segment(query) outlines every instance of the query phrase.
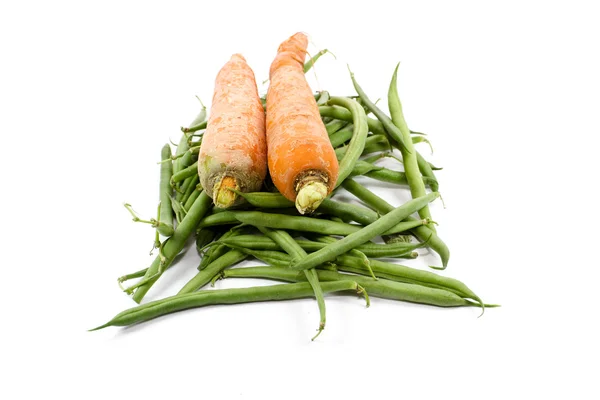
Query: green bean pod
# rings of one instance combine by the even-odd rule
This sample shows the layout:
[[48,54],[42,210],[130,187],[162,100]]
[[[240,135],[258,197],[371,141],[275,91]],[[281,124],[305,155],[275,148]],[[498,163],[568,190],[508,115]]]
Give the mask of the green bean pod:
[[202,188],[197,185],[196,186],[187,199],[184,205],[184,208],[187,212],[199,196],[202,191]]
[[341,106],[346,108],[352,113],[352,121],[354,128],[352,137],[349,144],[346,146],[346,150],[339,164],[339,169],[337,181],[335,187],[338,187],[351,173],[355,163],[361,155],[364,149],[368,132],[367,118],[363,108],[353,99],[341,97],[334,97],[329,100],[328,104]]
[[330,136],[335,133],[337,132],[345,126],[348,125],[348,122],[340,120],[333,120],[326,124],[325,123],[325,127],[328,135]]
[[176,173],[174,173],[171,179],[171,184],[174,184],[182,181],[188,178],[198,174],[197,161],[192,164],[193,165],[188,166],[185,168]]
[[[304,232],[308,232],[323,233],[331,235],[349,235],[360,230],[360,226],[311,217],[297,216],[256,211],[227,211],[207,216],[198,226],[202,228],[208,226],[231,224],[239,222],[255,226],[263,226],[278,229],[294,230]],[[414,220],[409,222],[400,222],[389,227],[383,234],[390,234],[402,232],[412,229],[423,224],[427,224],[429,220],[416,221]]]
[[230,250],[213,261],[203,269],[196,274],[191,280],[187,282],[184,286],[178,293],[178,295],[195,292],[203,287],[226,268],[231,266],[247,258],[247,255],[238,250]]
[[[442,276],[432,272],[417,269],[378,260],[370,260],[370,265],[376,276],[403,282],[415,284],[452,291],[462,297],[472,299],[483,305],[481,300],[473,291],[460,281],[452,278]],[[367,269],[360,261],[353,257],[342,255],[336,259],[336,264],[338,268],[343,270],[343,266],[347,266],[363,270],[366,274]]]
[[[313,290],[309,283],[298,283],[296,284],[285,284],[244,288],[212,290],[173,296],[155,301],[126,310],[118,314],[108,322],[89,331],[93,331],[105,328],[109,326],[126,326],[146,321],[160,316],[187,309],[219,304],[234,304],[267,301],[285,300],[309,297],[313,295]],[[325,282],[321,285],[324,293],[353,290],[366,296],[364,289],[356,283],[348,280]]]
[[[404,169],[410,189],[412,197],[416,198],[424,196],[426,192],[417,160],[416,152],[412,142],[410,131],[407,125],[403,114],[401,102],[399,98],[397,87],[397,73],[399,65],[397,63],[390,85],[388,95],[388,103],[393,124],[397,127],[403,139],[403,144],[400,148],[404,162]],[[431,215],[428,205],[418,211],[420,217],[424,219],[430,219]],[[429,228],[435,232],[436,230],[433,224],[429,224]],[[393,138],[397,141],[397,137]]]
[[[342,120],[349,122],[353,122],[353,116],[351,112],[341,107],[333,106],[320,106],[319,109],[320,115],[323,117],[327,117]],[[375,134],[385,135],[385,130],[382,125],[380,121],[367,117],[367,122],[369,131]]]
[[[323,285],[329,282],[351,281],[356,282],[368,292],[370,296],[443,307],[472,306],[478,305],[459,296],[451,291],[414,284],[410,284],[383,279],[375,280],[363,276],[342,274],[331,271],[317,270],[317,274]],[[303,274],[286,268],[262,267],[233,268],[222,273],[223,278],[231,278],[235,277],[271,279],[289,282],[301,282],[306,280]]]
[[174,231],[173,218],[173,214],[171,202],[171,197],[172,189],[170,185],[170,180],[173,173],[173,163],[170,161],[171,157],[171,149],[169,144],[165,144],[162,149],[161,154],[161,160],[166,162],[161,163],[160,173],[159,194],[160,204],[159,219],[157,229],[160,234],[166,237],[173,235]]
[[[398,242],[399,243],[386,244],[366,243],[355,248],[371,258],[393,258],[397,257],[408,258],[415,258],[410,254],[424,245],[420,243],[416,243]],[[281,247],[275,242],[269,238],[264,236],[250,235],[242,235],[238,236],[219,239],[217,242],[237,249],[280,251]],[[319,242],[311,240],[295,239],[295,241],[301,248],[307,252],[313,252],[321,249],[325,247],[326,243]]]
[[[354,130],[354,126],[355,125],[351,124],[346,125],[346,126],[330,135],[330,141],[333,147],[336,148],[340,146],[348,141],[352,138]],[[348,123],[344,121],[345,125]]]
[[[379,181],[390,183],[393,183],[399,185],[408,185],[407,177],[405,173],[400,171],[395,171],[384,167],[380,167],[376,169],[368,171],[368,170],[362,174],[360,174]],[[425,176],[421,176],[424,185],[430,186],[433,190],[433,186],[437,187],[436,185],[437,181]]]
[[[180,200],[181,204],[186,204],[188,200],[191,195],[196,189],[199,181],[199,175],[195,175],[191,177],[191,179],[186,188],[183,195]],[[186,212],[188,208],[184,206]]]
[[313,253],[302,259],[294,260],[291,266],[294,269],[300,270],[314,267],[325,262],[330,261],[359,245],[367,242],[375,237],[384,233],[404,219],[439,197],[439,193],[433,192],[423,196],[412,200],[397,208],[370,224],[360,230],[349,235],[335,243],[329,244],[324,248]]

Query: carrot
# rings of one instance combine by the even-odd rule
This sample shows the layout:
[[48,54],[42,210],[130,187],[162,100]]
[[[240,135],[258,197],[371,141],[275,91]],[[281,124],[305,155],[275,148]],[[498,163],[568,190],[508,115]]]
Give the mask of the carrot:
[[265,138],[265,115],[258,94],[254,73],[241,55],[235,53],[217,74],[210,115],[199,153],[198,170],[202,186],[217,207],[226,208],[242,202],[243,198],[230,189],[245,192],[254,192],[260,189],[267,172],[267,150]]
[[270,67],[270,84],[267,95],[267,109],[266,126],[268,153],[268,164],[270,175],[274,184],[284,197],[294,202],[299,212],[303,214],[314,211],[334,188],[337,179],[339,166],[334,150],[330,142],[315,99],[304,75],[304,62],[308,40],[304,34],[296,33],[280,45],[276,56]]

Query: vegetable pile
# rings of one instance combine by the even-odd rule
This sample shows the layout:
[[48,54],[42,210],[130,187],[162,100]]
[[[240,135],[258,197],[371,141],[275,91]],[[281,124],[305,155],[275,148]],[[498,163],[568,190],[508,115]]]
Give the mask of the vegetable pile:
[[[370,296],[444,307],[470,306],[489,307],[462,282],[435,273],[381,260],[392,258],[417,258],[419,249],[426,248],[438,254],[443,270],[448,264],[449,250],[436,231],[428,205],[439,197],[436,168],[421,156],[413,144],[427,141],[421,133],[409,131],[397,90],[397,66],[393,74],[388,93],[389,116],[370,99],[350,73],[357,97],[331,96],[325,91],[313,94],[304,75],[327,50],[322,51],[305,63],[307,39],[303,33],[297,33],[282,43],[271,66],[268,94],[264,97],[259,97],[254,74],[241,54],[234,54],[217,75],[209,119],[205,106],[184,132],[173,156],[169,143],[161,150],[158,217],[142,221],[126,203],[134,220],[148,223],[156,229],[155,247],[159,254],[148,268],[119,278],[119,285],[138,303],[169,268],[193,235],[201,258],[197,274],[181,288],[177,295],[143,304],[124,311],[94,330],[112,326],[126,326],[185,309],[218,304],[228,304],[315,297],[320,311],[319,335],[327,323],[324,294],[353,291],[365,298],[368,306]],[[409,190],[413,199],[396,208],[352,178],[363,176]],[[235,277],[268,279],[285,283],[268,286],[228,289],[201,290],[215,280]],[[354,195],[363,205],[338,201],[334,195],[341,188]],[[403,168],[395,171],[375,164],[384,157],[395,157]],[[248,258],[260,259],[266,266],[230,268]],[[137,278],[137,282],[127,287],[122,284]],[[397,148],[402,158],[393,154]]]

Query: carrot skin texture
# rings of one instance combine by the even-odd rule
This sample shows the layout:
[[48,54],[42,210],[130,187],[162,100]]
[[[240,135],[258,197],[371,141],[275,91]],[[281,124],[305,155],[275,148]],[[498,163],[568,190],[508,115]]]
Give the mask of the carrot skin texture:
[[337,180],[339,165],[320,115],[316,101],[304,75],[303,66],[308,40],[304,34],[297,33],[282,43],[270,69],[270,84],[267,95],[267,111],[266,124],[269,172],[275,186],[288,200],[295,201],[299,190],[299,181],[310,173],[319,178],[326,187],[326,195],[332,191]]
[[[259,191],[267,172],[267,150],[265,136],[265,117],[258,93],[254,74],[242,56],[235,53],[219,72],[216,79],[213,100],[208,125],[203,137],[199,154],[198,171],[202,186],[219,207],[225,208],[243,201],[236,194],[220,187],[223,180],[226,187],[231,187],[243,191]],[[219,204],[219,196],[228,197],[227,201]]]

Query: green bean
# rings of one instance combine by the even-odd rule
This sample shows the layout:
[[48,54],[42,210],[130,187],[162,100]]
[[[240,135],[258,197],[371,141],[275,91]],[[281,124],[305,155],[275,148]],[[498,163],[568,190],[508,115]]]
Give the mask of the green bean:
[[[403,114],[402,107],[397,88],[397,72],[400,64],[398,63],[395,69],[390,85],[388,95],[388,104],[393,124],[397,127],[400,132],[403,139],[403,144],[400,148],[404,162],[404,169],[413,199],[424,196],[426,192],[418,164],[415,150],[412,141],[410,131],[407,125]],[[428,205],[419,210],[418,214],[423,219],[431,219],[431,215]],[[433,224],[429,224],[429,228],[435,232],[436,230]],[[399,140],[394,136],[394,140]]]
[[173,175],[171,179],[171,184],[175,184],[176,183],[184,180],[189,177],[193,177],[193,176],[198,174],[198,166],[197,161],[191,165],[185,168],[174,174]]
[[200,289],[208,283],[223,270],[247,258],[247,255],[238,250],[231,250],[217,258],[200,271],[189,281],[185,285],[177,294],[180,295],[194,292]]
[[370,224],[366,226],[359,231],[355,232],[336,242],[303,258],[292,263],[291,267],[298,270],[311,268],[323,263],[329,261],[359,245],[368,242],[373,238],[384,233],[404,219],[420,209],[425,205],[439,197],[439,193],[433,192],[426,195],[410,201],[397,208]]
[[304,64],[304,73],[306,74],[314,65],[319,58],[323,55],[327,53],[329,53],[333,55],[333,53],[332,53],[326,49],[322,50],[321,50],[314,56],[308,61]]
[[[320,115],[323,117],[328,117],[343,120],[349,122],[353,122],[353,116],[351,112],[341,107],[331,106],[320,106],[319,109]],[[367,117],[367,122],[369,131],[378,134],[385,135],[385,131],[380,121]]]
[[348,124],[348,122],[340,120],[332,120],[332,121],[326,124],[325,125],[326,130],[328,135],[330,136],[335,133],[337,132]]
[[329,100],[328,104],[342,106],[348,109],[352,115],[352,121],[354,128],[352,138],[346,148],[345,154],[339,163],[339,169],[337,181],[335,187],[338,187],[351,172],[354,165],[362,153],[364,149],[368,131],[367,118],[363,108],[354,100],[342,97],[334,97]]
[[366,155],[378,152],[387,151],[391,150],[390,149],[389,143],[385,142],[380,142],[378,143],[374,143],[370,145],[365,146],[362,155]]
[[[234,223],[239,222],[255,226],[263,226],[271,228],[302,231],[303,232],[309,232],[324,233],[332,235],[341,235],[345,236],[356,232],[360,230],[360,226],[310,217],[260,212],[258,211],[228,211],[207,216],[198,226],[202,227]],[[402,222],[393,225],[385,231],[385,234],[391,234],[405,231],[427,223],[427,220],[418,221]]]
[[188,128],[184,127],[181,128],[182,132],[187,133],[192,133],[197,131],[202,130],[207,128],[207,122],[209,122],[205,120],[192,126],[191,124]]
[[[353,180],[350,179],[345,181],[343,187],[362,201],[371,207],[380,214],[386,214],[395,208],[377,195],[376,195],[366,188]],[[442,262],[442,269],[445,269],[449,260],[450,254],[449,250],[445,243],[437,236],[438,235],[426,226],[420,226],[413,229],[412,232],[422,241],[427,241],[429,247],[440,255]],[[415,220],[411,217],[405,219],[405,221]]]
[[[134,301],[139,303],[148,291],[183,248],[188,238],[192,233],[198,223],[211,207],[212,201],[204,191],[190,209],[186,216],[176,228],[173,236],[166,240],[161,247],[159,255],[147,271],[143,280],[135,285],[136,289],[133,297]],[[132,288],[131,286],[126,292],[131,292]]]
[[[198,183],[199,181],[199,175],[195,175],[191,177],[191,181],[189,182],[185,191],[180,201],[181,204],[185,204],[191,195],[194,190],[195,192]],[[184,207],[187,212],[187,208]]]
[[187,211],[195,201],[198,197],[202,191],[201,187],[199,188],[197,184],[196,186],[192,192],[187,199],[184,205],[184,209]]
[[[376,280],[377,278],[373,272],[370,266],[370,262],[367,256],[361,251],[355,248],[348,251],[347,255],[355,260],[368,270],[371,277]],[[337,242],[337,239],[330,236],[324,236],[322,235],[317,238],[318,241],[327,245],[333,243]]]
[[[424,245],[420,243],[415,243],[400,242],[396,243],[386,244],[366,243],[355,248],[360,251],[370,258],[393,258],[397,257],[406,258],[415,258],[411,253]],[[278,251],[282,248],[276,243],[267,237],[254,235],[241,235],[239,236],[219,239],[217,242],[233,248],[241,249]],[[303,249],[308,252],[313,252],[321,249],[325,247],[326,243],[311,240],[295,239],[296,243]]]
[[368,108],[369,108],[382,124],[385,130],[394,143],[395,141],[403,153],[405,152],[411,154],[415,151],[407,147],[413,144],[409,137],[410,144],[406,143],[407,139],[403,135],[403,134],[394,124],[390,118],[370,100],[355,79],[354,75],[350,70],[351,79],[355,89],[360,97]]
[[[403,282],[415,284],[452,291],[462,297],[471,299],[476,301],[483,306],[481,299],[469,288],[463,283],[455,279],[438,275],[429,271],[420,270],[397,264],[390,263],[377,260],[370,260],[372,269],[376,276]],[[353,257],[343,256],[336,258],[336,265],[340,268],[347,266],[359,269],[366,270],[360,261]]]
[[[371,296],[443,307],[470,306],[478,305],[459,296],[452,291],[415,284],[410,284],[384,279],[374,280],[363,276],[342,274],[331,271],[318,270],[317,274],[323,285],[329,282],[356,281]],[[231,278],[235,277],[271,279],[289,282],[301,282],[305,280],[304,276],[299,272],[284,268],[262,267],[248,267],[227,270],[222,273],[222,278]]]
[[331,145],[336,148],[342,145],[351,139],[353,134],[354,128],[353,124],[350,123],[343,128],[332,134],[329,137]]
[[[307,254],[285,230],[276,230],[260,226],[257,228],[266,236],[276,243],[292,257],[305,257]],[[317,334],[311,339],[313,340],[324,330],[326,323],[326,308],[323,294],[316,271],[312,269],[310,270],[305,270],[304,273],[306,279],[310,284],[313,289],[318,305],[320,316],[320,321]]]
[[[370,178],[384,182],[393,183],[399,185],[408,185],[407,177],[405,173],[400,171],[396,171],[383,167],[379,167],[378,169],[367,171],[361,174]],[[435,181],[428,177],[424,176],[420,176],[424,184],[430,186],[435,185]]]
[[[90,331],[102,329],[109,326],[126,326],[145,321],[167,314],[191,308],[220,304],[234,304],[265,301],[288,300],[309,297],[313,295],[312,287],[307,283],[297,283],[293,284],[284,284],[246,288],[227,289],[213,290],[174,296],[144,304],[121,312],[108,322]],[[360,294],[367,295],[362,287],[352,281],[345,280],[323,283],[322,288],[324,293],[353,290]]]
[[439,186],[437,179],[434,174],[432,170],[431,165],[422,157],[420,153],[416,153],[418,167],[422,175],[430,180],[430,186],[433,191],[438,191]]
[[[371,152],[379,151],[390,150],[390,146],[387,140],[384,135],[374,135],[367,137],[364,148],[362,154],[363,155],[369,154]],[[339,159],[343,157],[347,151],[348,145],[344,145],[339,147],[335,149],[336,157]]]
[[372,163],[367,162],[359,160],[355,163],[355,164],[349,177],[352,177],[364,175],[371,172],[376,172],[383,169],[383,167],[373,165]]
[[[205,254],[202,258],[197,268],[199,270],[203,269],[213,261],[217,259],[223,255],[228,251],[228,247],[223,245],[217,245],[211,247],[207,250]],[[219,239],[224,239],[228,238],[233,237],[247,233],[247,229],[243,227],[239,228],[235,226],[223,234]],[[207,228],[201,228],[202,230]]]
[[169,144],[165,144],[162,149],[161,154],[161,160],[169,160],[166,162],[161,164],[160,174],[159,193],[160,204],[157,231],[162,235],[168,237],[174,234],[173,221],[173,213],[171,203],[171,195],[172,189],[169,182],[173,172],[173,165],[170,160],[171,156],[171,149]]
[[244,198],[247,202],[253,206],[257,207],[268,208],[288,208],[295,207],[294,202],[287,199],[279,193],[261,192],[242,192],[238,190],[230,189],[240,196]]
[[359,223],[362,225],[367,225],[377,220],[379,216],[377,213],[365,207],[349,203],[334,201],[336,200],[327,199],[322,202],[320,206],[317,210],[345,219],[349,219]]

